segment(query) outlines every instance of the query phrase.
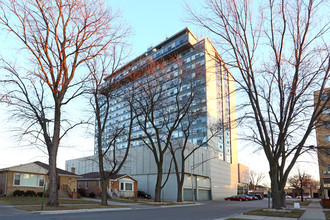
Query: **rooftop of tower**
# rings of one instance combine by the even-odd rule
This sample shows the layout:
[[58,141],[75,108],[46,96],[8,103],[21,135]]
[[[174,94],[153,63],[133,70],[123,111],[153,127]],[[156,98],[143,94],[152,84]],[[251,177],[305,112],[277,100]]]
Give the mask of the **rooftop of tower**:
[[[166,38],[166,39],[155,46],[152,46],[147,49],[147,51],[134,59],[130,61],[118,69],[113,75],[118,75],[118,80],[124,78],[132,71],[143,66],[146,62],[146,58],[151,57],[155,61],[161,58],[164,58],[170,54],[175,51],[179,53],[181,51],[188,47],[193,45],[199,41],[197,39],[187,26],[185,28],[171,36]],[[105,81],[108,80],[111,75],[105,78]]]

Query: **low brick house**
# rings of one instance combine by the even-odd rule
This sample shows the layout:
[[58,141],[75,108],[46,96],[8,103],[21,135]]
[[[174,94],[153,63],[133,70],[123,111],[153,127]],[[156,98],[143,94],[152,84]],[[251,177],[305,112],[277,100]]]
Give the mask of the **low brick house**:
[[[134,178],[127,174],[118,174],[113,177],[109,180],[108,187],[108,193],[111,195],[115,195],[124,198],[135,198],[137,197],[138,181]],[[101,185],[100,176],[99,172],[90,172],[92,173],[88,173],[81,175],[83,177],[78,179],[78,189],[80,189],[84,191],[87,197],[92,191],[94,194],[99,196],[101,193]]]
[[[36,161],[31,163],[23,164],[11,167],[0,169],[0,195],[12,196],[15,190],[19,190],[26,191],[31,190],[37,193],[43,191],[44,183],[47,183],[47,189],[48,191],[49,181],[48,175],[49,169],[49,165],[38,161]],[[73,173],[57,168],[57,172],[58,176],[59,184],[58,183],[59,190],[65,191],[72,195],[72,193],[77,192],[77,180],[79,176]]]

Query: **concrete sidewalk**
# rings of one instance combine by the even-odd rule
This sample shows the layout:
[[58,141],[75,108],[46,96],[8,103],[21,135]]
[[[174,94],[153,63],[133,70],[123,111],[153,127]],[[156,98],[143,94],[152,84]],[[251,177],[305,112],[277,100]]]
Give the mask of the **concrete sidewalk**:
[[320,201],[319,199],[315,200],[313,199],[311,204],[308,206],[303,214],[300,218],[291,218],[277,217],[263,216],[245,215],[241,214],[237,214],[225,217],[226,218],[220,218],[216,220],[223,220],[233,218],[245,219],[256,220],[298,220],[296,219],[303,220],[326,220],[325,214],[323,213],[323,209],[321,206]]
[[[101,208],[87,209],[83,209],[63,210],[43,211],[36,211],[32,213],[37,214],[43,215],[46,214],[62,214],[71,213],[98,212],[119,211],[127,210],[144,209],[151,209],[175,207],[192,206],[197,206],[202,204],[200,203],[191,204],[175,205],[167,205],[161,206],[163,205],[154,206],[150,204],[137,203],[131,202],[133,203],[121,202],[120,202],[108,200],[108,204],[111,205],[118,205],[127,206],[124,208]],[[96,201],[101,202],[101,199],[86,198],[82,198],[82,199],[90,201]]]
[[325,220],[326,218],[324,213],[323,212],[323,208],[321,207],[320,200],[312,200],[312,202],[307,208],[303,215],[298,219],[301,220],[315,220],[313,219],[321,220]]

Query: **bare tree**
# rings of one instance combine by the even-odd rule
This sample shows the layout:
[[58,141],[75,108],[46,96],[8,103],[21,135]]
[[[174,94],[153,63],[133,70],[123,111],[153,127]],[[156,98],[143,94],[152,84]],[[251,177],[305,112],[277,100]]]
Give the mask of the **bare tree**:
[[[178,82],[174,88],[176,88],[174,107],[183,119],[181,121],[169,143],[169,150],[172,156],[177,183],[177,202],[183,202],[183,187],[186,171],[186,164],[188,159],[199,149],[206,146],[222,129],[217,126],[219,125],[211,126],[207,126],[206,117],[206,112],[200,107],[204,105],[206,101],[203,88],[206,86],[206,82],[204,69],[195,64],[193,71],[185,68],[179,60],[177,60],[178,72],[179,70]],[[198,136],[200,138],[194,144],[192,140]],[[206,161],[200,162],[203,163],[209,160],[205,157]],[[209,136],[207,133],[209,130]]]
[[313,195],[313,189],[319,191],[320,189],[320,181],[318,180],[316,180],[312,178],[311,180],[308,189],[309,187],[310,195],[313,197],[311,198],[315,197]]
[[[177,182],[177,202],[183,202],[183,187],[186,171],[186,163],[189,158],[197,151],[202,148],[207,146],[208,143],[212,141],[212,138],[219,134],[218,126],[210,126],[209,129],[210,134],[208,136],[206,131],[199,131],[199,136],[203,136],[199,143],[193,144],[191,140],[193,135],[198,134],[193,129],[193,124],[198,123],[198,120],[204,116],[204,114],[197,113],[192,109],[187,112],[186,117],[182,123],[181,123],[179,128],[176,132],[182,132],[183,136],[180,139],[171,141],[170,143],[169,150],[171,152],[174,165]],[[211,159],[216,159],[214,158],[207,158],[196,165],[201,165]],[[191,170],[195,169],[191,166]]]
[[[128,87],[118,86],[121,82],[115,79],[120,72],[116,72],[125,57],[124,52],[125,44],[117,44],[109,52],[87,63],[90,71],[91,80],[90,81],[91,88],[88,92],[90,95],[90,103],[94,111],[96,129],[95,135],[97,146],[97,152],[99,169],[101,185],[101,205],[107,205],[108,185],[110,178],[118,174],[127,159],[131,143],[131,136],[134,117],[132,109],[132,101],[134,98],[134,89],[123,89]],[[113,121],[110,109],[117,102],[126,105],[129,113],[128,122],[119,124]],[[125,148],[118,147],[117,143],[120,138],[124,138],[127,140]],[[123,34],[122,41],[127,37]],[[130,75],[131,79],[135,75]],[[130,80],[132,85],[134,81]],[[133,86],[128,88],[134,88]]]
[[329,35],[329,20],[320,8],[330,6],[324,1],[305,0],[289,1],[283,1],[270,0],[266,3],[262,3],[253,6],[252,1],[244,0],[227,1],[223,0],[206,0],[204,5],[205,11],[200,13],[192,10],[188,5],[187,9],[192,23],[199,25],[214,34],[215,39],[222,50],[222,59],[218,62],[224,62],[236,73],[233,77],[238,85],[238,91],[245,95],[247,102],[243,103],[245,123],[250,132],[245,140],[252,141],[262,147],[268,160],[270,169],[269,174],[271,180],[272,198],[272,208],[280,208],[285,205],[285,193],[284,188],[289,174],[300,155],[314,146],[306,146],[306,140],[314,128],[315,122],[329,99],[321,103],[320,97],[313,106],[313,92],[319,89],[321,98],[328,83],[330,61],[329,56],[329,48],[327,39]]
[[256,190],[258,186],[265,177],[265,174],[263,172],[259,172],[252,170],[250,172],[250,188],[253,188],[251,189]]
[[295,188],[295,189],[299,190],[299,191],[301,195],[301,201],[303,201],[304,197],[304,191],[305,189],[309,189],[311,185],[312,180],[310,175],[305,172],[306,171],[300,171],[302,170],[298,169],[298,174],[295,175],[288,178],[288,182],[290,186]]
[[[175,132],[185,117],[188,112],[189,107],[192,101],[191,97],[187,97],[183,103],[178,100],[184,98],[179,96],[178,84],[181,84],[183,79],[180,77],[179,60],[176,56],[174,56],[165,60],[162,59],[155,61],[150,58],[146,67],[141,69],[141,73],[143,73],[138,81],[136,82],[138,94],[135,99],[134,110],[137,117],[137,122],[144,135],[141,135],[140,139],[151,151],[154,157],[157,168],[157,179],[155,187],[155,202],[161,202],[161,191],[168,179],[172,163],[172,160],[170,163],[168,172],[164,171],[165,155],[168,150]],[[167,177],[163,182],[163,174],[167,172]]]
[[[114,42],[121,33],[116,33],[118,24],[114,21],[118,18],[118,13],[114,12],[103,4],[102,0],[94,1],[92,5],[88,0],[61,0],[47,1],[41,0],[37,1],[31,0],[0,0],[0,25],[18,40],[24,50],[24,54],[30,62],[25,68],[19,68],[6,61],[5,68],[9,74],[7,79],[1,81],[10,85],[3,94],[6,98],[1,100],[15,107],[18,118],[25,121],[21,124],[24,128],[23,136],[31,135],[36,141],[40,141],[46,146],[49,157],[49,206],[58,206],[58,179],[56,171],[56,162],[58,149],[61,139],[72,129],[77,125],[64,118],[63,109],[70,101],[80,95],[84,71],[82,67],[85,62],[94,58]],[[77,77],[76,71],[80,72]],[[7,76],[2,74],[2,78]]]

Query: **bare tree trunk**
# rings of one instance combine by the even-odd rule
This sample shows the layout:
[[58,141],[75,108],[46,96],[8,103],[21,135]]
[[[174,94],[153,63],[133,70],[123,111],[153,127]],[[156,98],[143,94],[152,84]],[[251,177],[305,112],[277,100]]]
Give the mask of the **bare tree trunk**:
[[177,202],[183,202],[183,181],[180,181],[180,183],[178,183],[177,192]]
[[154,201],[157,202],[161,202],[161,198],[162,182],[162,173],[163,175],[162,163],[161,165],[159,164],[158,166],[157,179],[155,187],[155,197]]
[[277,180],[273,180],[277,178],[271,177],[271,181],[272,195],[272,208],[277,209],[281,209],[282,207],[281,195],[283,191],[280,190],[282,189],[279,189],[277,182]]
[[[103,158],[102,154],[103,155],[101,142],[101,138],[99,136],[98,141],[98,157],[100,177],[101,185],[101,205],[108,205],[107,200],[107,184],[108,180],[105,177],[104,169]],[[101,132],[100,131],[98,135],[101,136]]]
[[[285,184],[283,184],[280,182],[279,183],[278,170],[276,166],[277,165],[271,165],[270,171],[269,173],[271,181],[272,196],[272,208],[276,209],[280,209],[286,206],[285,199],[285,193],[284,188]],[[283,177],[282,179],[280,181],[283,181]]]
[[107,200],[107,191],[108,181],[106,180],[102,180],[101,183],[101,205],[108,205]]
[[49,198],[47,204],[47,206],[59,206],[58,199],[58,178],[56,170],[56,152],[54,152],[56,148],[54,148],[53,146],[52,151],[49,152],[49,189]]
[[[63,95],[62,95],[58,97],[57,96],[58,100],[55,100],[55,105],[54,126],[54,130],[52,143],[48,143],[47,145],[49,157],[49,186],[50,184],[49,191],[49,197],[47,205],[50,206],[59,206],[58,199],[58,189],[60,186],[58,181],[58,177],[56,169],[57,167],[56,158],[57,160],[57,155],[60,139],[60,133],[61,129],[60,125],[61,119],[61,103]],[[45,140],[49,140],[47,135]]]
[[286,206],[286,193],[283,187],[283,190],[281,192],[281,206],[285,208]]

